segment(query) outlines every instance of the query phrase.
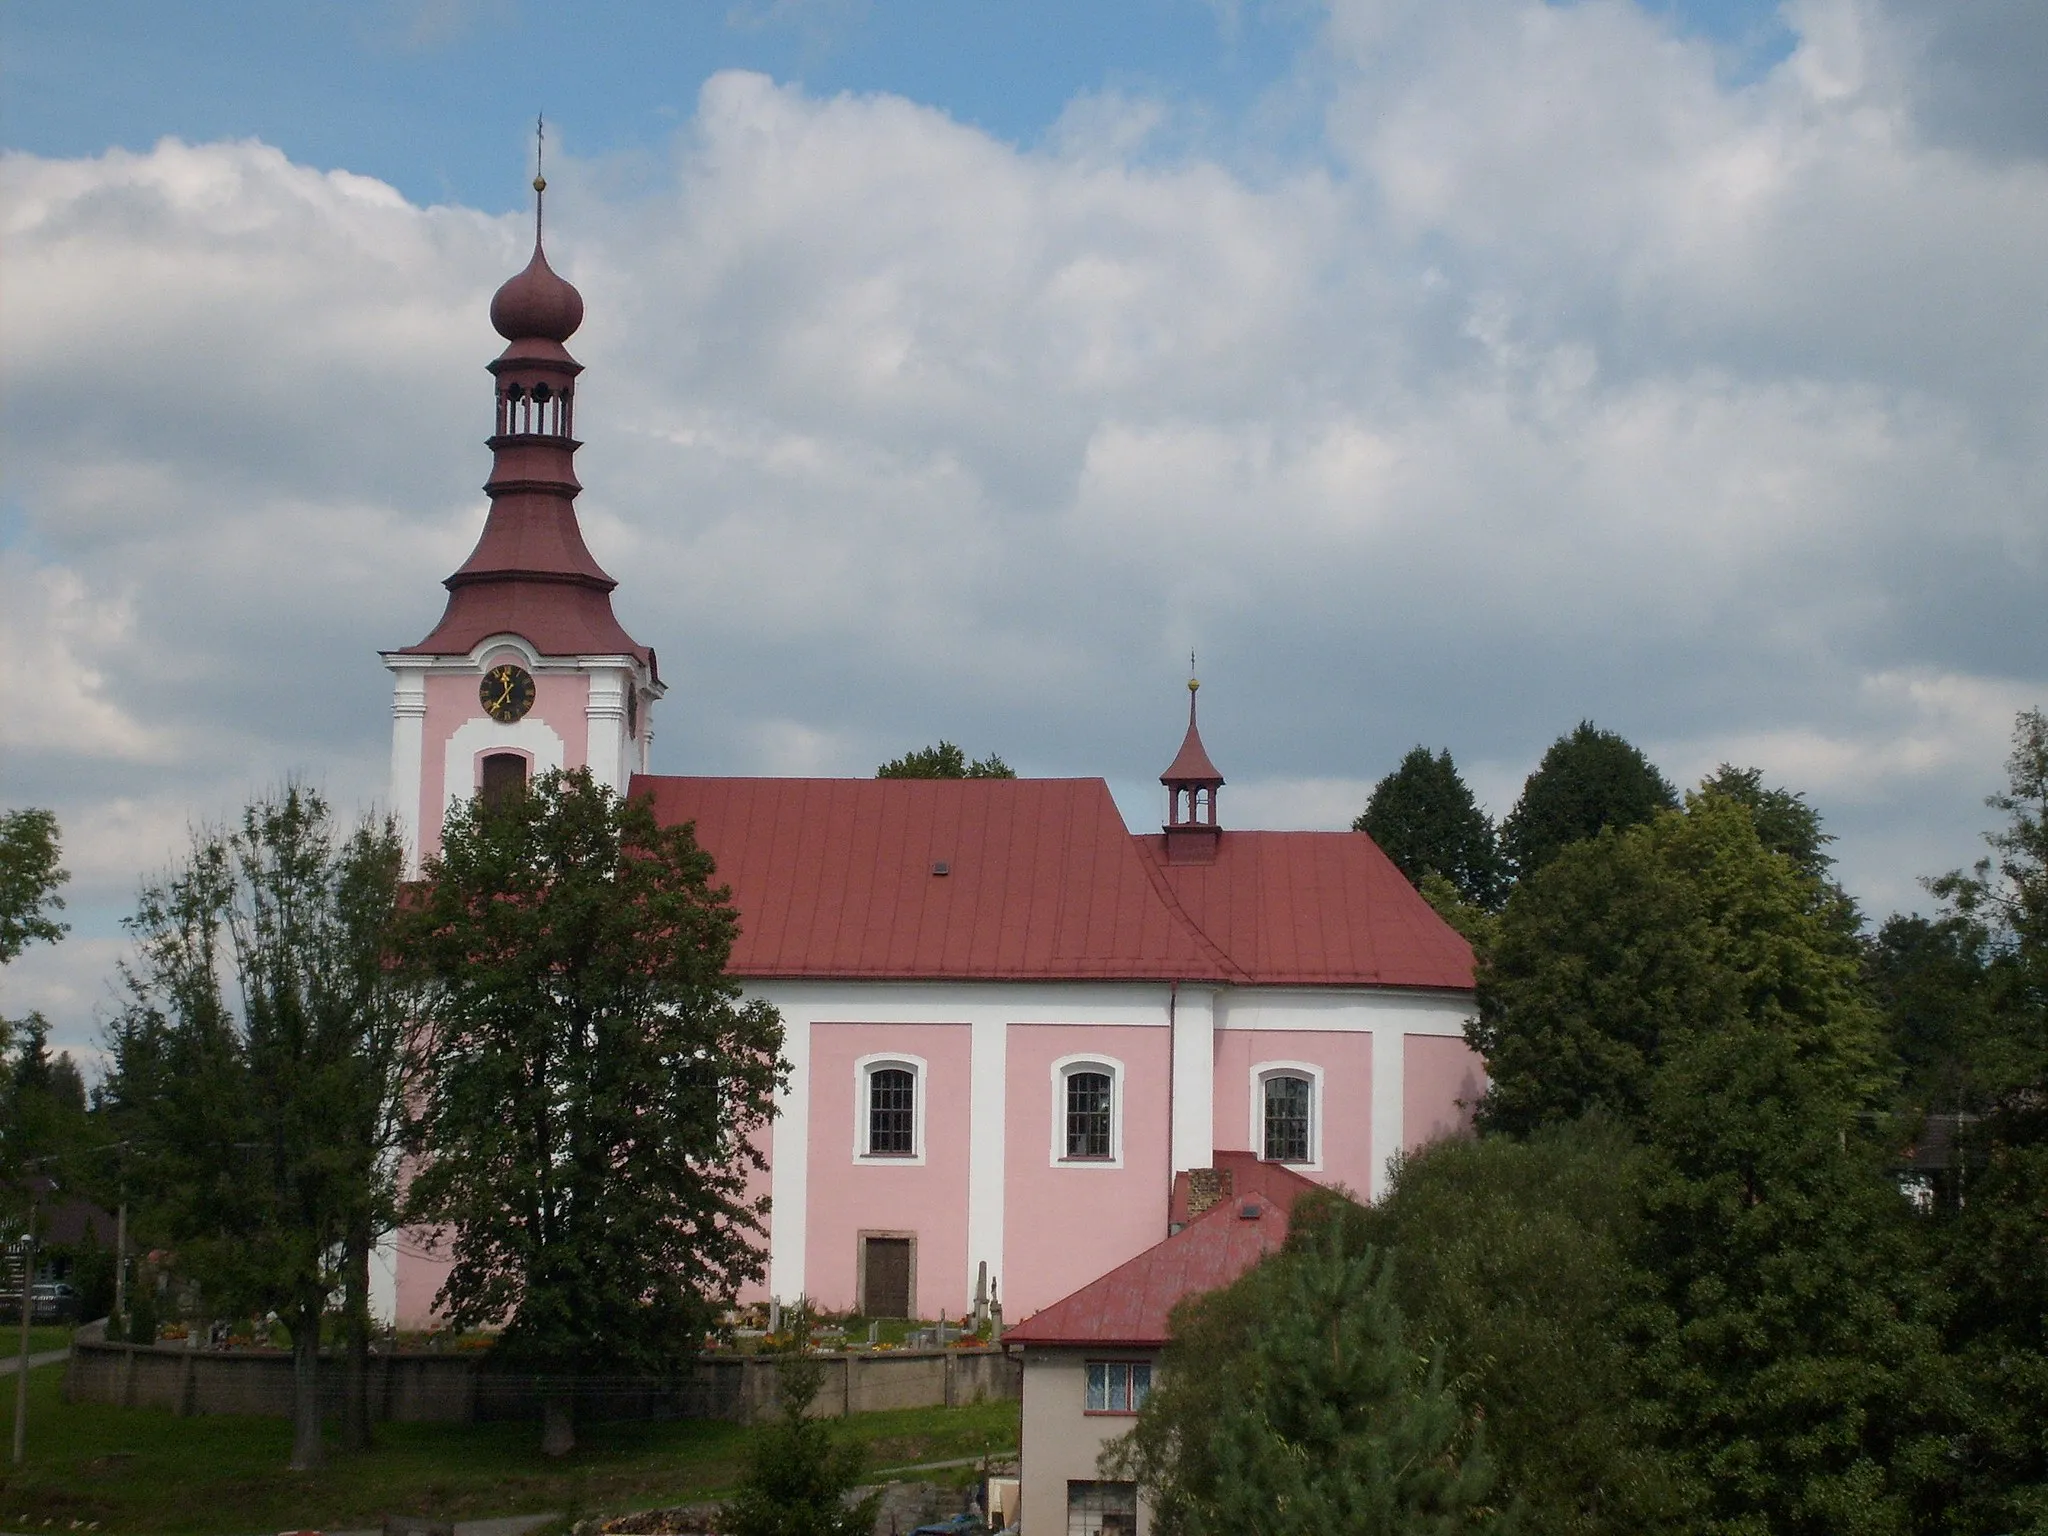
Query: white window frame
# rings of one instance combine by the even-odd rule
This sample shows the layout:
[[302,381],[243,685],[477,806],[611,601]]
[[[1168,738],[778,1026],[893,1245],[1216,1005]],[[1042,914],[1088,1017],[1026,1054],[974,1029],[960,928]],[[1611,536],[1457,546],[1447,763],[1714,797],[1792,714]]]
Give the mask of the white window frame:
[[[853,1085],[855,1098],[853,1157],[856,1163],[874,1166],[923,1166],[926,1159],[925,1125],[928,1096],[928,1075],[926,1059],[908,1053],[882,1052],[862,1056],[856,1060]],[[909,1154],[870,1154],[871,1075],[886,1068],[911,1072],[913,1080],[912,1133],[913,1151]]]
[[1324,1068],[1308,1062],[1275,1060],[1256,1063],[1250,1070],[1249,1093],[1253,1151],[1265,1162],[1265,1084],[1268,1078],[1283,1076],[1305,1077],[1310,1085],[1309,1128],[1309,1161],[1280,1161],[1278,1165],[1308,1171],[1321,1171],[1323,1166],[1324,1126],[1325,1115]]
[[[1072,1169],[1119,1170],[1125,1165],[1122,1136],[1124,1113],[1124,1064],[1118,1059],[1097,1053],[1077,1053],[1057,1058],[1050,1067],[1052,1111],[1049,1154],[1051,1166]],[[1107,1075],[1110,1080],[1110,1155],[1106,1158],[1071,1158],[1066,1155],[1066,1114],[1067,1078],[1081,1070]]]

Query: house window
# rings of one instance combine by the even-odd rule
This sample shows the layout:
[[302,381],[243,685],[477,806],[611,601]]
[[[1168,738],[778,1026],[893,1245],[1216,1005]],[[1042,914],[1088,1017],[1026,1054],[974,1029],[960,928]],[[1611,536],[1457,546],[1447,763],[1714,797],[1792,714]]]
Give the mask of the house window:
[[913,1156],[916,1150],[915,1128],[917,1083],[915,1073],[906,1067],[890,1065],[871,1068],[868,1074],[868,1130],[866,1153],[870,1156]]
[[1066,1076],[1065,1152],[1068,1159],[1108,1159],[1112,1153],[1112,1078],[1108,1072],[1090,1070],[1072,1070]]
[[1135,1536],[1137,1525],[1136,1483],[1128,1482],[1070,1480],[1067,1485],[1068,1501],[1067,1536]]
[[1313,1085],[1309,1077],[1287,1072],[1273,1072],[1263,1078],[1263,1155],[1267,1160],[1306,1163],[1312,1160]]
[[1151,1382],[1151,1365],[1145,1362],[1117,1361],[1091,1361],[1086,1364],[1086,1411],[1092,1413],[1138,1413],[1149,1394]]

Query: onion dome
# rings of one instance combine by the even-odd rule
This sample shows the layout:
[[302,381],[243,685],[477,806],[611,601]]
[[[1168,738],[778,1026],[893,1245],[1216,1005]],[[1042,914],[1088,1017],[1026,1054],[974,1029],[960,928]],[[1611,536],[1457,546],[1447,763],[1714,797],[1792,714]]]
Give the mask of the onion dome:
[[528,266],[499,287],[490,305],[490,319],[496,331],[507,340],[542,339],[562,344],[577,331],[583,317],[583,301],[577,289],[550,268],[538,238]]

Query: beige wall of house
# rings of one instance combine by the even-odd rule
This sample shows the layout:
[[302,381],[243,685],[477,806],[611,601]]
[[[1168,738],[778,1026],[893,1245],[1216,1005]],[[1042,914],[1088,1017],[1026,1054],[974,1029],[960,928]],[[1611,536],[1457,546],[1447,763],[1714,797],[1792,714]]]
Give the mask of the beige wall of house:
[[[1096,1460],[1104,1445],[1128,1431],[1137,1415],[1086,1412],[1087,1363],[1092,1360],[1139,1361],[1150,1364],[1156,1382],[1159,1352],[1080,1347],[1026,1347],[1023,1352],[1021,1476],[1022,1480],[1021,1528],[1024,1536],[1068,1536],[1068,1482],[1100,1480]],[[1137,1536],[1149,1536],[1150,1512],[1142,1498],[1138,1502]]]

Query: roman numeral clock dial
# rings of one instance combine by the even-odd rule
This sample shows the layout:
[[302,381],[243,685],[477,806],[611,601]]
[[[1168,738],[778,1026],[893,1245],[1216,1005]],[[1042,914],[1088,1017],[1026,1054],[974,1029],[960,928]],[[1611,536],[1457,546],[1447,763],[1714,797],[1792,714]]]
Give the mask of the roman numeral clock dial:
[[488,670],[481,681],[479,693],[482,706],[493,719],[503,723],[513,723],[524,717],[535,703],[536,689],[532,676],[520,666],[502,664]]

